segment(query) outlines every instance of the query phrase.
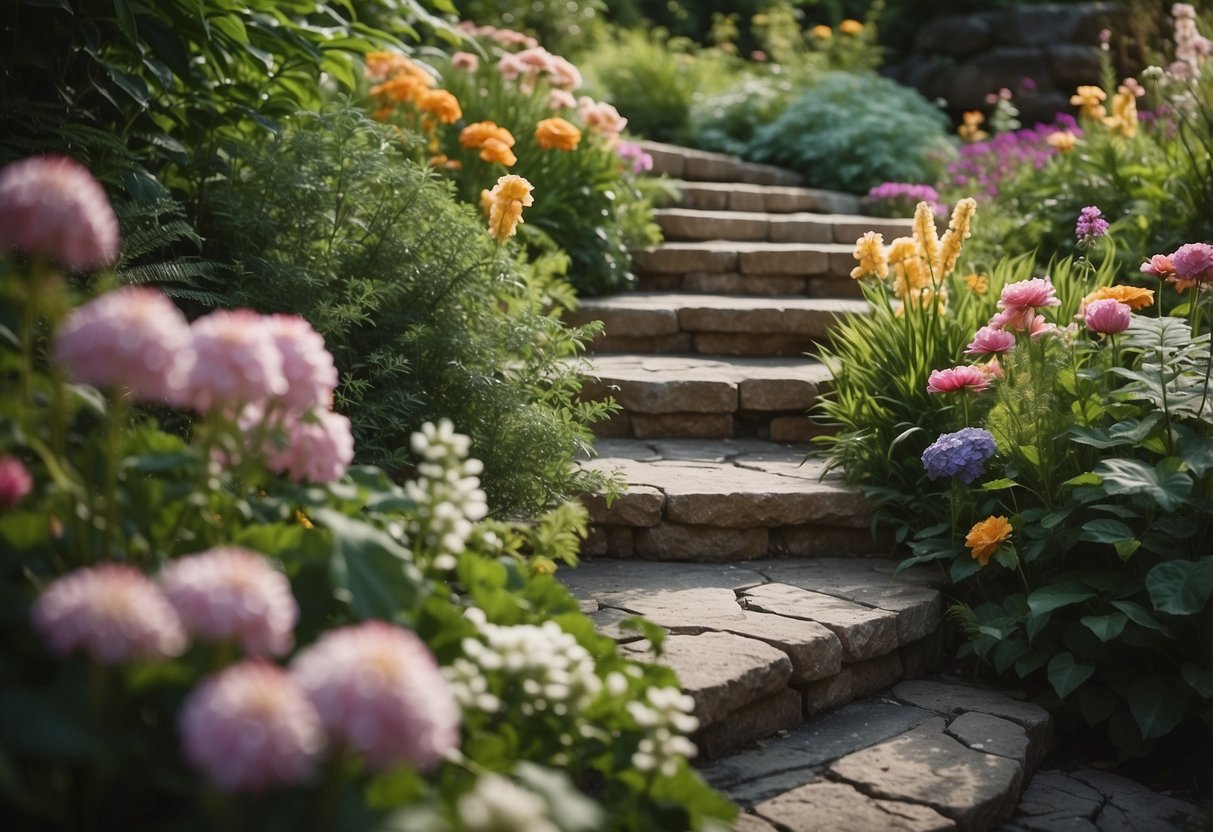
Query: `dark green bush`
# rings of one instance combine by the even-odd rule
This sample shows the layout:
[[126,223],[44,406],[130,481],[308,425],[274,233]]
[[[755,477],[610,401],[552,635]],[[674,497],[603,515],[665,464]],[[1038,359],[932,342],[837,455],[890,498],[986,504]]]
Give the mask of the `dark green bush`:
[[573,404],[579,380],[568,359],[579,351],[585,332],[566,330],[557,318],[562,305],[572,302],[566,285],[537,268],[527,269],[493,242],[476,210],[455,201],[449,185],[408,160],[396,145],[394,131],[351,109],[328,115],[305,114],[290,120],[286,134],[261,146],[232,178],[211,193],[214,230],[244,269],[226,289],[234,301],[264,311],[300,312],[324,337],[342,375],[336,406],[351,417],[361,459],[398,471],[408,458],[408,435],[422,423],[445,415],[474,439],[473,449],[485,464],[484,482],[494,508],[504,512],[536,509],[580,487],[571,460],[591,441],[587,425],[604,415],[601,406]]
[[935,156],[947,150],[947,121],[941,112],[916,92],[879,76],[829,72],[790,104],[774,121],[757,129],[744,154],[752,160],[780,165],[800,172],[809,185],[864,194],[872,187],[886,181],[918,182],[935,180]]

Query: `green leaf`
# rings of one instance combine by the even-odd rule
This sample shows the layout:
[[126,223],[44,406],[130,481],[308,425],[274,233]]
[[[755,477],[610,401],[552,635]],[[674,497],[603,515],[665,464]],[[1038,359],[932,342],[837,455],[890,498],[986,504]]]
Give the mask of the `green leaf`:
[[1049,612],[1055,609],[1086,601],[1095,597],[1095,593],[1084,585],[1072,580],[1060,582],[1043,587],[1031,593],[1027,598],[1028,607],[1034,615],[1038,615]]
[[1104,460],[1096,466],[1095,473],[1103,477],[1105,490],[1110,494],[1138,494],[1151,497],[1163,511],[1174,511],[1187,501],[1194,484],[1191,475],[1183,469],[1183,462],[1179,458],[1169,457],[1152,467],[1138,460],[1117,458]]
[[357,520],[330,509],[317,508],[312,511],[313,519],[330,530],[332,537],[330,569],[336,598],[349,606],[352,612],[360,619],[378,618],[391,621],[410,617],[424,595],[424,581],[406,549],[385,533]]
[[1079,539],[1091,542],[1113,544],[1123,540],[1133,539],[1135,535],[1132,529],[1121,521],[1110,519],[1096,519],[1083,524]]
[[1191,662],[1185,662],[1181,669],[1182,678],[1190,687],[1206,700],[1213,699],[1213,670],[1200,667]]
[[1030,641],[1034,641],[1041,631],[1047,626],[1051,619],[1052,612],[1041,614],[1034,614],[1029,612],[1025,622],[1025,627]]
[[1122,613],[1117,612],[1104,615],[1083,616],[1079,621],[1089,629],[1102,641],[1106,642],[1116,638],[1123,632],[1128,620],[1127,616]]
[[1117,701],[1115,694],[1105,687],[1094,685],[1084,686],[1079,692],[1078,699],[1080,709],[1087,724],[1092,726],[1097,725],[1108,719],[1115,710]]
[[128,0],[114,0],[115,13],[120,28],[127,39],[132,44],[138,44],[138,33],[136,21]]
[[1087,472],[1071,478],[1062,483],[1063,486],[1080,487],[1091,487],[1101,485],[1103,481],[1101,477],[1092,472]]
[[1155,611],[1179,615],[1191,615],[1203,610],[1213,593],[1213,557],[1207,556],[1197,561],[1171,561],[1158,564],[1146,575],[1146,585]]
[[1001,478],[986,482],[981,485],[981,489],[987,491],[992,491],[1001,490],[1017,486],[1018,484],[1015,480],[1007,478]]
[[1025,642],[1015,639],[1005,639],[1000,642],[998,647],[995,651],[993,662],[997,672],[1004,673],[1013,665],[1017,663],[1030,649]]
[[1111,601],[1112,606],[1127,616],[1130,620],[1139,625],[1169,636],[1171,631],[1156,619],[1151,612],[1143,606],[1133,601],[1121,600]]
[[1124,540],[1118,541],[1113,544],[1114,549],[1122,561],[1127,561],[1142,545],[1142,541],[1134,539],[1135,540]]
[[970,557],[957,557],[952,563],[949,572],[950,580],[954,583],[958,583],[982,570],[981,563]]
[[1047,672],[1048,678],[1051,685],[1060,698],[1064,699],[1081,686],[1093,674],[1095,669],[1094,665],[1077,662],[1072,654],[1068,651],[1059,654],[1049,661]]
[[1022,657],[1015,662],[1015,669],[1016,673],[1020,678],[1024,678],[1042,667],[1049,661],[1049,654],[1039,651],[1034,651]]
[[1161,678],[1140,678],[1132,683],[1129,694],[1130,710],[1141,732],[1142,738],[1149,739],[1163,736],[1172,730],[1182,721],[1185,711],[1185,698],[1177,689]]

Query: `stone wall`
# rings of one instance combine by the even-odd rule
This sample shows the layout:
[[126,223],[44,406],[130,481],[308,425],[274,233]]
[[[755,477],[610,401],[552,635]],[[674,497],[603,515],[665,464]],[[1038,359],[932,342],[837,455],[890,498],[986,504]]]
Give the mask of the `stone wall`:
[[1004,87],[1012,91],[1024,125],[1050,120],[1057,111],[1072,111],[1068,100],[1078,84],[1101,84],[1099,32],[1106,27],[1116,28],[1125,12],[1114,2],[1039,5],[941,18],[925,25],[917,34],[914,51],[904,62],[890,69],[893,78],[917,89],[930,100],[942,99],[957,121],[965,110],[981,110],[988,114],[991,109],[985,96]]

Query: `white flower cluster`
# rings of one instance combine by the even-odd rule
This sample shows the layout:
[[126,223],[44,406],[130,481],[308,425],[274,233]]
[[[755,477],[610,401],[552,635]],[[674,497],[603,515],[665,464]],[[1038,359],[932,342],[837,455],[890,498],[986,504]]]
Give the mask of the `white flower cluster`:
[[672,687],[658,688],[654,687],[647,690],[646,701],[631,701],[626,708],[637,726],[647,731],[649,736],[641,740],[637,752],[632,755],[632,764],[640,771],[657,771],[664,776],[672,776],[676,771],[680,758],[696,756],[697,747],[683,735],[696,731],[699,725],[698,719],[692,715],[694,704],[693,698]]
[[482,639],[470,638],[464,640],[463,647],[466,658],[457,659],[446,673],[461,705],[491,713],[498,713],[506,706],[488,690],[486,675],[490,674],[503,679],[502,692],[506,697],[518,691],[523,695],[517,707],[523,716],[549,711],[557,716],[576,715],[589,706],[602,687],[592,655],[556,623],[549,621],[540,626],[528,625],[501,626],[488,623],[482,610],[472,608],[466,615],[479,629]]
[[486,498],[478,477],[484,467],[478,459],[466,459],[471,442],[467,436],[456,433],[450,420],[442,419],[437,426],[427,421],[419,431],[412,434],[410,444],[413,451],[421,460],[417,468],[419,478],[404,485],[406,495],[416,503],[417,520],[411,531],[416,541],[416,548],[426,548],[449,560],[456,554],[463,552],[477,522],[489,513]]
[[559,828],[549,818],[545,801],[534,793],[499,775],[487,774],[479,778],[473,790],[459,797],[455,806],[464,832],[559,832]]

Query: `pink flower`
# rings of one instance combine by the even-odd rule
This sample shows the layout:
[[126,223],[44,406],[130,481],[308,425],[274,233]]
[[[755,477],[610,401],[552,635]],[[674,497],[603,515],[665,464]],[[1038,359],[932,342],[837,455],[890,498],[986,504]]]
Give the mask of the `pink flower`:
[[620,115],[615,107],[605,102],[597,102],[590,98],[583,96],[578,101],[581,116],[585,123],[588,130],[613,138],[623,131],[629,121]]
[[33,606],[32,619],[34,628],[42,635],[52,653],[63,657],[81,648],[95,661],[104,665],[118,665],[137,660],[157,660],[179,655],[187,647],[187,636],[178,615],[160,589],[140,571],[126,564],[104,563],[97,566],[78,570],[54,581],[44,590]]
[[285,394],[287,390],[287,380],[283,373],[283,358],[263,317],[249,310],[218,310],[194,321],[191,326],[197,358],[189,380],[187,394],[190,405],[200,411],[207,411],[214,407],[229,407],[235,410],[247,403],[261,403]]
[[1014,335],[1000,328],[986,326],[981,328],[976,332],[973,340],[964,351],[969,355],[979,355],[1000,354],[1008,351],[1014,347],[1016,342]]
[[31,157],[0,168],[0,248],[24,251],[54,259],[73,270],[95,269],[111,264],[117,259],[119,251],[119,224],[104,190],[87,169],[70,158],[59,156]]
[[530,71],[530,67],[520,60],[517,54],[511,53],[507,53],[500,58],[497,67],[502,77],[508,80],[514,80],[526,74]]
[[1152,255],[1149,261],[1143,263],[1140,268],[1140,272],[1164,279],[1171,279],[1175,277],[1176,273],[1176,269],[1170,258],[1164,255]]
[[301,651],[292,663],[292,671],[317,710],[330,737],[362,755],[371,769],[385,771],[406,762],[420,768],[428,768],[458,744],[459,708],[428,647],[414,633],[381,621],[373,621],[329,631],[314,644]]
[[292,676],[283,669],[261,660],[246,660],[204,680],[185,700],[179,719],[183,756],[224,791],[263,791],[272,787],[297,785],[310,779],[326,742],[318,713]]
[[1176,276],[1180,280],[1190,280],[1202,283],[1207,283],[1213,281],[1213,247],[1205,243],[1190,243],[1182,246],[1170,255],[1170,260],[1174,267]]
[[1001,380],[1005,377],[1005,373],[996,355],[987,362],[976,365],[980,371],[991,380]]
[[294,645],[293,629],[300,614],[287,578],[259,554],[236,547],[221,547],[171,561],[159,572],[159,583],[190,634],[204,640],[215,641],[237,640],[248,655],[282,655]]
[[1005,286],[997,305],[999,309],[1008,310],[1020,310],[1056,306],[1060,305],[1060,300],[1056,297],[1054,288],[1050,279],[1046,278],[1034,278]]
[[453,68],[469,72],[474,72],[478,69],[480,59],[476,54],[463,51],[456,51],[451,57],[451,64]]
[[0,508],[11,508],[23,499],[31,492],[33,485],[33,480],[27,468],[17,457],[6,455],[0,458]]
[[1131,308],[1126,304],[1113,299],[1094,300],[1085,307],[1085,322],[1088,329],[1101,334],[1115,334],[1125,331],[1129,327],[1131,320]]
[[957,367],[932,371],[929,377],[927,389],[929,393],[947,393],[968,390],[974,392],[981,392],[987,389],[990,382],[988,376],[975,366],[962,365]]
[[549,81],[552,86],[558,89],[571,90],[579,88],[583,82],[582,75],[576,66],[562,56],[551,55],[551,64],[548,71],[550,76]]
[[577,107],[577,101],[570,91],[562,89],[553,89],[549,92],[548,101],[548,105],[551,110],[571,109]]
[[354,443],[349,418],[331,411],[317,409],[306,415],[286,418],[284,427],[287,439],[285,447],[267,451],[266,465],[273,472],[283,474],[298,482],[326,483],[340,480],[354,457]]
[[295,315],[272,315],[265,319],[265,324],[282,357],[283,372],[287,382],[287,390],[280,401],[290,412],[304,412],[315,407],[328,407],[338,380],[338,374],[331,355],[325,348],[323,337],[302,317]]
[[186,388],[195,359],[190,328],[184,316],[164,294],[148,288],[125,287],[101,296],[70,312],[55,338],[53,350],[55,360],[75,379],[97,386],[123,386],[138,400],[178,403]]

